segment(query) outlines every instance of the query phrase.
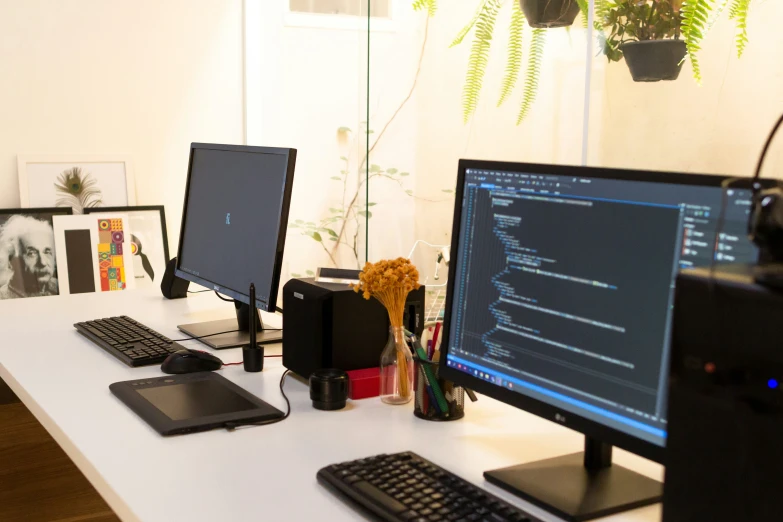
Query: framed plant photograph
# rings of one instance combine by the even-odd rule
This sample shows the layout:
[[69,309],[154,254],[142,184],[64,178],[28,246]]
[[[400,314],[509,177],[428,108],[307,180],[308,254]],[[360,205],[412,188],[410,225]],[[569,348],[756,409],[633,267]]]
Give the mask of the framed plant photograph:
[[59,279],[53,227],[53,216],[72,214],[72,208],[28,208],[24,209],[0,209],[0,300],[55,295],[59,295]]
[[129,220],[130,240],[136,287],[141,288],[154,285],[159,285],[169,259],[169,252],[164,207],[160,206],[147,206],[91,208],[84,209],[86,214],[97,217],[110,217],[112,213],[121,213],[127,215]]
[[100,292],[121,291],[135,288],[135,282],[130,241],[129,218],[125,213],[114,213],[103,218],[90,215],[66,216],[53,216],[53,222],[55,245],[57,253],[57,263],[60,268],[60,294],[70,294]]
[[19,155],[18,160],[18,171],[21,207],[71,207],[74,214],[82,214],[85,208],[126,206],[136,204],[135,186],[132,165],[129,157],[123,156],[33,156]]

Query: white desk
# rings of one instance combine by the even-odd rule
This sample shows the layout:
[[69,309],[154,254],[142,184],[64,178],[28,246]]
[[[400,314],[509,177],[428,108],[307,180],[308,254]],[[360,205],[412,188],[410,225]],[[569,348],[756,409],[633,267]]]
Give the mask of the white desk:
[[[316,482],[316,470],[329,464],[381,453],[412,450],[546,520],[559,520],[483,481],[482,471],[582,450],[581,435],[485,397],[466,405],[467,417],[452,423],[433,423],[414,418],[411,406],[388,406],[375,399],[356,401],[340,412],[322,412],[312,408],[307,387],[289,376],[284,387],[293,407],[290,418],[278,424],[230,431],[220,430],[170,438],[161,437],[111,394],[108,387],[112,382],[162,375],[158,367],[128,368],[75,331],[74,322],[125,314],[173,338],[179,338],[176,324],[233,316],[233,307],[209,293],[192,294],[186,299],[166,302],[157,288],[136,291],[0,301],[0,374],[92,483],[122,520],[146,522],[352,520],[365,519]],[[223,375],[282,410],[286,407],[277,387],[283,370],[280,359],[267,359],[262,374],[248,374],[239,365],[221,370]],[[661,480],[661,466],[616,449],[615,462]],[[603,519],[608,522],[648,522],[660,520],[660,504]],[[235,349],[217,353],[226,362],[241,361],[241,350]],[[269,325],[280,325],[280,316],[264,316]],[[267,349],[267,353],[280,353],[280,345]],[[187,345],[204,346],[191,340]]]

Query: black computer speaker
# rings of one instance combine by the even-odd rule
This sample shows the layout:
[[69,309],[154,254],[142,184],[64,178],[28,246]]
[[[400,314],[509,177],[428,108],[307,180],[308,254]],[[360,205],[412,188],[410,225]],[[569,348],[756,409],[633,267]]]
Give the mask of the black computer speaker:
[[780,519],[783,512],[783,453],[780,448],[783,426],[783,356],[778,333],[783,312],[783,295],[754,283],[751,266],[718,267],[713,276],[708,268],[680,272],[677,281],[674,314],[663,512],[663,522],[766,522]]
[[162,278],[161,285],[162,294],[168,299],[186,298],[190,282],[175,275],[175,270],[177,258],[175,257],[167,263],[165,272]]
[[[347,284],[317,282],[312,278],[289,280],[283,287],[283,331],[283,366],[303,377],[309,377],[316,369],[329,368],[347,371],[378,367],[381,353],[389,337],[389,320],[387,311],[376,299],[366,300]],[[425,286],[410,292],[407,298],[404,325],[420,337],[424,327],[424,312]]]

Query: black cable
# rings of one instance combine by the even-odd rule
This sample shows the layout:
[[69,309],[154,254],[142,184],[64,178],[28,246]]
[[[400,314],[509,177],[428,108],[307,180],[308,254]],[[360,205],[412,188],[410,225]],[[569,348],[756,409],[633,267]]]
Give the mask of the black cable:
[[279,386],[281,394],[285,400],[287,408],[285,414],[281,417],[265,421],[245,423],[226,423],[225,428],[229,431],[233,431],[242,426],[260,426],[272,424],[282,421],[289,417],[291,410],[290,402],[284,391],[283,385],[286,377],[290,372],[290,370],[286,370],[281,377]]
[[191,294],[195,294],[207,292],[209,292],[212,290],[206,289],[205,290],[193,291],[187,291],[187,293]]
[[765,157],[773,139],[778,130],[783,123],[783,115],[781,115],[772,129],[762,150],[761,156],[759,158],[753,179],[754,185],[754,189],[756,189],[756,181],[759,179],[761,170]]
[[[239,328],[234,330],[224,331],[200,336],[177,339],[172,340],[172,342],[176,342],[192,340],[196,340],[208,337],[225,334],[229,333],[240,332]],[[282,331],[282,329],[275,329],[265,328],[261,331]]]
[[275,311],[281,313],[279,314],[283,314],[283,309],[279,307],[275,306]]
[[228,302],[232,302],[232,304],[235,300],[234,299],[226,298],[222,296],[216,291],[214,291],[215,295],[222,300]]

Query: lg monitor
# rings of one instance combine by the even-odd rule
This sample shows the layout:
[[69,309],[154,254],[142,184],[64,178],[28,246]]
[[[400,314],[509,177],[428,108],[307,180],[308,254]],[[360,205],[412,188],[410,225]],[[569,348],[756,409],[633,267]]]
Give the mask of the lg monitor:
[[[751,202],[750,182],[738,181],[725,191],[720,187],[725,178],[714,176],[461,160],[459,167],[443,338],[442,377],[585,434],[585,452],[486,472],[486,479],[568,520],[585,520],[660,501],[663,486],[657,481],[610,463],[613,445],[662,464],[667,431],[667,388],[674,285],[677,272],[683,268],[756,261],[758,253],[745,234]],[[724,223],[716,235],[721,216]]]
[[[249,343],[250,306],[269,312],[275,311],[286,234],[296,155],[296,149],[192,143],[191,147],[181,231],[175,270],[176,276],[204,286],[234,301],[237,318],[181,325],[177,327],[190,336],[202,338],[203,342],[216,349],[244,346]],[[280,342],[282,335],[281,331],[265,329],[256,310],[259,343]],[[252,282],[256,290],[256,303],[250,303],[249,287]]]

